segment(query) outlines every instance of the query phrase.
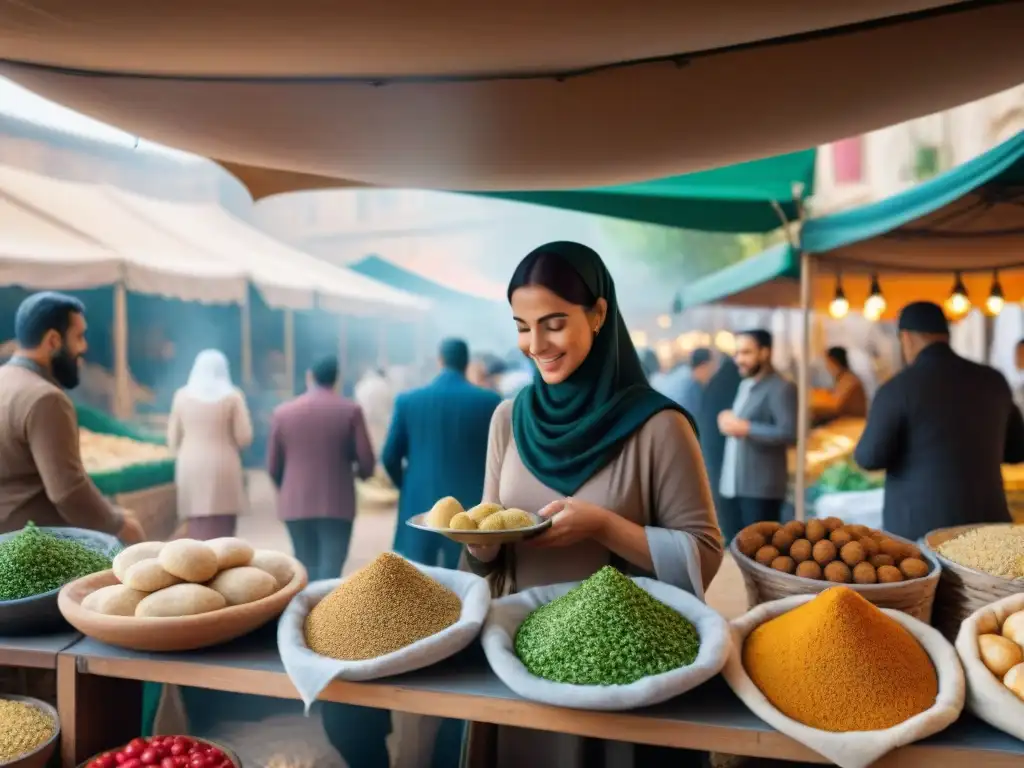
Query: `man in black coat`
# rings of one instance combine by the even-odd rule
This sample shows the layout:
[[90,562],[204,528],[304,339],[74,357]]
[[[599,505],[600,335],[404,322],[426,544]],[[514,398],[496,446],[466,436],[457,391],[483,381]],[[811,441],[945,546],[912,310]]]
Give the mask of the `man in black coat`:
[[1010,387],[1000,372],[958,356],[949,346],[949,328],[941,308],[928,301],[907,305],[900,314],[898,329],[906,368],[879,389],[871,407],[865,429],[853,457],[864,470],[886,470],[883,524],[886,531],[914,540],[935,529],[950,526],[1011,521],[1001,476],[1001,463],[1024,463],[1024,421],[1012,398]]

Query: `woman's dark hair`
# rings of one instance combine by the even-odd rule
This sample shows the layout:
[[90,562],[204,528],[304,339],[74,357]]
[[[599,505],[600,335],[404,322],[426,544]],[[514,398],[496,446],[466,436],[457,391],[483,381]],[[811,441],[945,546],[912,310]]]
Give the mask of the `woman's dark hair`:
[[842,369],[847,371],[849,368],[849,364],[847,350],[843,347],[836,346],[827,349],[826,356]]
[[514,291],[521,287],[535,285],[545,287],[564,300],[589,310],[597,303],[597,299],[576,270],[564,259],[556,253],[538,249],[523,260],[517,268],[510,281],[507,295],[510,302]]

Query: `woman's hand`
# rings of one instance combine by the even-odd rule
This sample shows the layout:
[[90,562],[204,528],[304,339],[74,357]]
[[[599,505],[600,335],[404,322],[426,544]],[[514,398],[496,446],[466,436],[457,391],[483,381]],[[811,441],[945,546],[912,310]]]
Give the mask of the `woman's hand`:
[[561,547],[570,546],[588,540],[600,537],[612,512],[591,503],[569,497],[549,504],[538,513],[542,518],[552,518],[552,525],[541,535],[524,543],[540,547]]

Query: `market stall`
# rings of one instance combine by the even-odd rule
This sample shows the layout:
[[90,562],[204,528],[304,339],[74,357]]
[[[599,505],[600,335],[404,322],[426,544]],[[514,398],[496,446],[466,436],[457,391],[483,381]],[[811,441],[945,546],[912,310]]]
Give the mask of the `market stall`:
[[[799,356],[800,421],[798,455],[808,455],[810,313],[828,311],[841,318],[851,307],[864,308],[865,316],[876,321],[893,318],[902,306],[913,300],[928,300],[944,306],[954,321],[963,318],[974,305],[996,314],[1006,301],[1019,301],[1024,295],[1024,262],[1021,255],[1019,191],[1024,174],[1024,132],[968,162],[898,195],[860,208],[804,222],[793,243],[781,245],[690,285],[683,293],[684,307],[720,301],[758,306],[800,306],[804,312],[803,353]],[[796,515],[803,518],[807,483],[802,462],[797,462]]]

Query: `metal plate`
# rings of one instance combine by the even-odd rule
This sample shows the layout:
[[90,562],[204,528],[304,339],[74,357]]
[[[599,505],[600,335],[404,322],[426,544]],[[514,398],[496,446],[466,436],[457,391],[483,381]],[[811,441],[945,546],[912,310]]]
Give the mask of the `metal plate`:
[[495,545],[507,543],[514,543],[532,538],[542,533],[551,525],[551,519],[543,519],[533,513],[528,513],[535,522],[533,526],[515,529],[494,531],[445,529],[434,528],[425,524],[426,512],[412,517],[406,521],[407,525],[416,529],[442,535],[454,541],[468,545]]

